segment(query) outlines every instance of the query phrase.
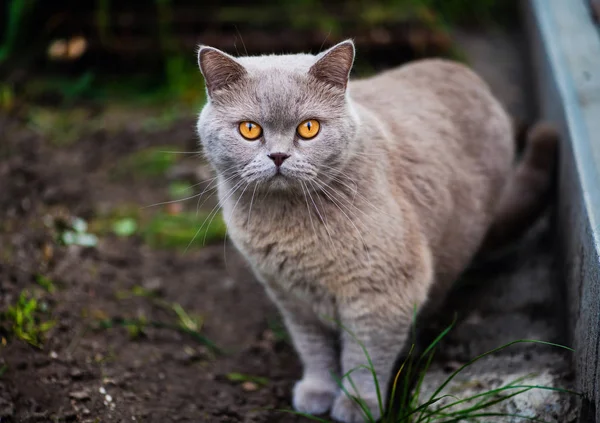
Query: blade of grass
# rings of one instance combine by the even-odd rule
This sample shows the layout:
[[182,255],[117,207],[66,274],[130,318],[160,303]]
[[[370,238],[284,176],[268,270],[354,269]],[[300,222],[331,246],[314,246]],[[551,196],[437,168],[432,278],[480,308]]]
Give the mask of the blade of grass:
[[454,415],[467,412],[480,410],[491,406],[529,390],[538,389],[580,395],[579,393],[561,388],[557,388],[538,385],[514,385],[510,386],[505,386],[468,397],[442,407],[435,411],[438,412],[448,408],[450,408],[459,404],[471,401],[477,398],[484,398],[512,389],[521,389],[516,393],[511,394],[492,401],[479,403],[472,407],[458,411],[459,412],[448,413],[448,415]]
[[412,354],[414,350],[416,344],[412,344],[407,356],[407,357],[402,363],[399,369],[394,378],[394,381],[392,385],[391,397],[390,395],[391,400],[388,406],[388,414],[390,414],[391,416],[393,403],[396,393],[397,385],[399,377],[403,370],[405,366],[407,361]]
[[326,420],[313,415],[292,410],[288,410],[278,409],[273,411],[281,412],[298,416],[304,417],[310,419],[310,420],[322,423],[332,423],[328,420]]
[[354,333],[347,328],[340,322],[336,320],[325,317],[326,320],[329,320],[337,324],[342,330],[346,331],[361,348],[366,357],[367,361],[372,373],[374,381],[380,414],[384,416],[384,410],[381,391],[378,379],[370,356],[367,350],[365,345],[358,339]]
[[434,356],[434,351],[431,351],[431,352],[423,370],[421,371],[417,385],[415,388],[413,396],[411,399],[412,403],[411,405],[416,406],[418,405],[419,398],[421,389],[425,376],[429,369]]
[[[491,417],[510,417],[526,419],[533,422],[542,423],[552,423],[547,421],[538,419],[534,417],[523,415],[518,414],[500,413],[479,413],[481,414],[476,414],[469,416],[470,418]],[[445,421],[442,423],[459,423],[464,421],[465,417],[459,417],[454,419]]]
[[[346,396],[354,401],[361,409],[365,417],[369,419],[369,423],[370,422],[376,423],[375,422],[369,409],[366,405],[364,401],[361,400],[355,396],[351,395],[344,385],[341,378],[335,378],[338,385],[342,391]],[[351,379],[350,374],[355,370],[357,370],[362,367],[369,368],[363,365],[361,366],[357,366],[357,368],[353,369],[345,374],[350,382],[354,390],[358,393],[357,389],[355,385]]]
[[[226,353],[223,350],[207,338],[199,333],[188,328],[180,325],[167,324],[162,322],[153,321],[149,321],[144,323],[148,326],[160,329],[167,329],[181,332],[190,336],[216,353],[222,355]],[[126,319],[118,319],[115,318],[111,319],[101,320],[98,324],[100,328],[105,329],[111,328],[115,326],[127,326],[134,325],[137,321]]]
[[455,371],[437,388],[435,392],[431,395],[430,400],[436,397],[456,376],[466,368],[474,363],[487,356],[495,353],[516,344],[523,343],[535,343],[545,345],[553,346],[573,351],[571,348],[557,344],[552,343],[544,341],[530,340],[517,340],[491,350],[476,357],[472,359],[460,367]]

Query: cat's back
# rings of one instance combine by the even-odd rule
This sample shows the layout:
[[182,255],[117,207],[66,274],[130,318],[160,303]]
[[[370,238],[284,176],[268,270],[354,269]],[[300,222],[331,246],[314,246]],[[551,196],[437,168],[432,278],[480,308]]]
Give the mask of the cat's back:
[[503,174],[511,163],[514,152],[514,143],[512,137],[512,124],[508,115],[485,82],[465,65],[444,59],[428,59],[413,62],[368,78],[351,82],[350,93],[353,101],[369,112],[372,118],[370,124],[380,128],[385,149],[392,153],[397,149],[399,154],[391,154],[397,160],[403,157],[424,164],[461,167],[467,171],[471,168],[476,172],[489,168]]
[[350,91],[353,99],[384,119],[387,117],[396,118],[403,113],[408,117],[415,116],[434,117],[451,120],[468,118],[476,122],[482,114],[493,110],[494,115],[502,111],[496,110],[498,105],[487,84],[475,73],[463,64],[443,59],[425,59],[412,62],[365,79],[353,80],[350,85]]
[[508,177],[514,154],[514,144],[510,119],[485,82],[469,68],[461,64],[442,59],[428,59],[411,63],[362,80],[353,81],[350,86],[351,98],[371,115],[381,132],[373,140],[385,153],[390,166],[386,173],[397,196],[406,199],[416,211],[437,255],[444,255],[446,250],[465,250],[465,257],[472,252],[480,238],[491,221],[496,202]]

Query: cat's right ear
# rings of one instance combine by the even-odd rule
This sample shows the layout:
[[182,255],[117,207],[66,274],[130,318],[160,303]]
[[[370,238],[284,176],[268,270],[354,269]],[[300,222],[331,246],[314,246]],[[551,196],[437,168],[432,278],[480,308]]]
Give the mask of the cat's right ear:
[[328,84],[345,90],[347,85],[349,76],[353,63],[355,55],[355,48],[352,40],[346,40],[335,45],[319,55],[316,63],[310,68],[309,73],[316,78]]
[[231,84],[237,81],[246,74],[246,69],[231,56],[215,48],[206,46],[200,46],[198,50],[198,65],[204,77],[209,96],[212,96],[214,92]]

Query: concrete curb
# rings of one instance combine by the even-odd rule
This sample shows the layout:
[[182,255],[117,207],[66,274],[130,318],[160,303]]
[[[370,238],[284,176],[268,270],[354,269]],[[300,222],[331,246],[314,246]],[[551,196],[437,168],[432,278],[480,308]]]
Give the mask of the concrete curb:
[[600,423],[600,35],[593,21],[588,2],[584,0],[527,0],[524,4],[530,39],[539,111],[542,118],[550,120],[558,126],[562,136],[560,155],[557,219],[560,248],[560,257],[569,308],[569,328],[572,345],[575,349],[574,362],[577,381],[577,390],[583,393],[578,421],[582,423]]

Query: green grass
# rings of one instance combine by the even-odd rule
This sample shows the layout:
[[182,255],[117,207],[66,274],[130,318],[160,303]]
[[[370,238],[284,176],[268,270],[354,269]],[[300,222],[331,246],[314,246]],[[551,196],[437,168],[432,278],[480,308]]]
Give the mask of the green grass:
[[19,38],[20,32],[24,30],[24,25],[27,14],[31,12],[35,3],[35,0],[9,0],[5,7],[7,8],[6,22],[4,23],[0,22],[0,28],[4,28],[4,34],[0,33],[2,37],[0,45],[0,63],[6,61],[17,47]]
[[[223,241],[226,236],[226,226],[220,213],[211,213],[201,209],[198,213],[194,211],[178,210],[174,213],[170,213],[167,209],[156,210],[150,206],[143,208],[132,204],[119,206],[108,212],[97,216],[89,222],[89,232],[100,237],[114,234],[120,237],[140,237],[143,242],[155,249],[173,249],[183,251],[199,249],[209,244]],[[173,182],[168,187],[169,197],[176,202],[183,201],[183,197],[193,197],[193,187],[185,182]]]
[[229,381],[241,383],[246,382],[251,382],[255,384],[260,386],[264,386],[269,383],[269,379],[264,377],[255,376],[234,372],[230,372],[226,376]]
[[43,275],[39,274],[35,276],[35,279],[38,285],[42,287],[45,291],[51,294],[52,294],[56,291],[56,287],[53,281],[49,278]]
[[42,348],[44,338],[44,334],[54,326],[55,322],[50,320],[44,320],[45,310],[45,304],[32,296],[27,290],[23,290],[20,294],[15,305],[9,306],[8,310],[2,315],[2,320],[7,322],[8,326],[8,332],[17,338],[22,340],[38,348]]
[[169,153],[172,151],[176,151],[179,149],[174,146],[160,146],[143,149],[135,152],[121,159],[114,167],[114,178],[157,177],[161,177],[177,162],[178,158],[176,154]]
[[148,320],[145,316],[130,318],[104,318],[99,320],[98,327],[102,329],[107,329],[115,327],[121,327],[126,329],[132,338],[137,338],[144,335],[145,329],[149,327],[163,329],[173,330],[187,335],[196,341],[210,349],[213,353],[222,354],[224,351],[218,347],[215,343],[202,334],[203,324],[204,320],[202,316],[187,311],[178,302],[170,302],[160,298],[155,292],[146,289],[140,286],[135,286],[130,290],[117,292],[117,299],[122,300],[126,300],[135,297],[143,297],[148,299],[156,306],[170,313],[175,322],[168,322]]
[[226,226],[220,213],[211,216],[205,212],[197,214],[192,212],[186,212],[176,215],[171,215],[164,213],[159,213],[155,215],[145,228],[143,233],[143,237],[146,243],[152,247],[156,248],[177,249],[187,250],[193,248],[201,248],[208,244],[223,240],[226,235]]
[[[402,364],[394,379],[390,397],[397,399],[384,408],[387,399],[383,397],[377,377],[367,349],[351,332],[344,328],[363,349],[368,364],[359,368],[370,370],[373,376],[377,390],[379,410],[384,417],[379,420],[374,419],[370,411],[361,399],[351,394],[341,383],[347,378],[352,387],[351,374],[358,369],[354,369],[345,374],[338,382],[344,394],[353,399],[363,413],[366,423],[433,423],[481,422],[481,418],[499,418],[516,417],[534,422],[550,423],[532,416],[495,412],[490,408],[532,390],[546,390],[575,395],[580,395],[579,393],[566,389],[524,383],[526,378],[519,378],[498,388],[485,391],[462,398],[443,393],[445,388],[463,371],[481,359],[517,344],[526,343],[540,344],[573,351],[567,347],[553,343],[535,340],[516,340],[475,357],[457,369],[426,398],[422,398],[423,382],[433,360],[436,350],[443,339],[452,329],[452,325],[442,332],[423,352],[417,359],[413,355],[415,347],[413,343],[407,358]],[[288,410],[281,410],[289,413],[302,415],[316,422],[329,422],[324,419]],[[394,404],[404,404],[403,410],[394,410]],[[409,385],[410,380],[416,380],[413,390]]]

